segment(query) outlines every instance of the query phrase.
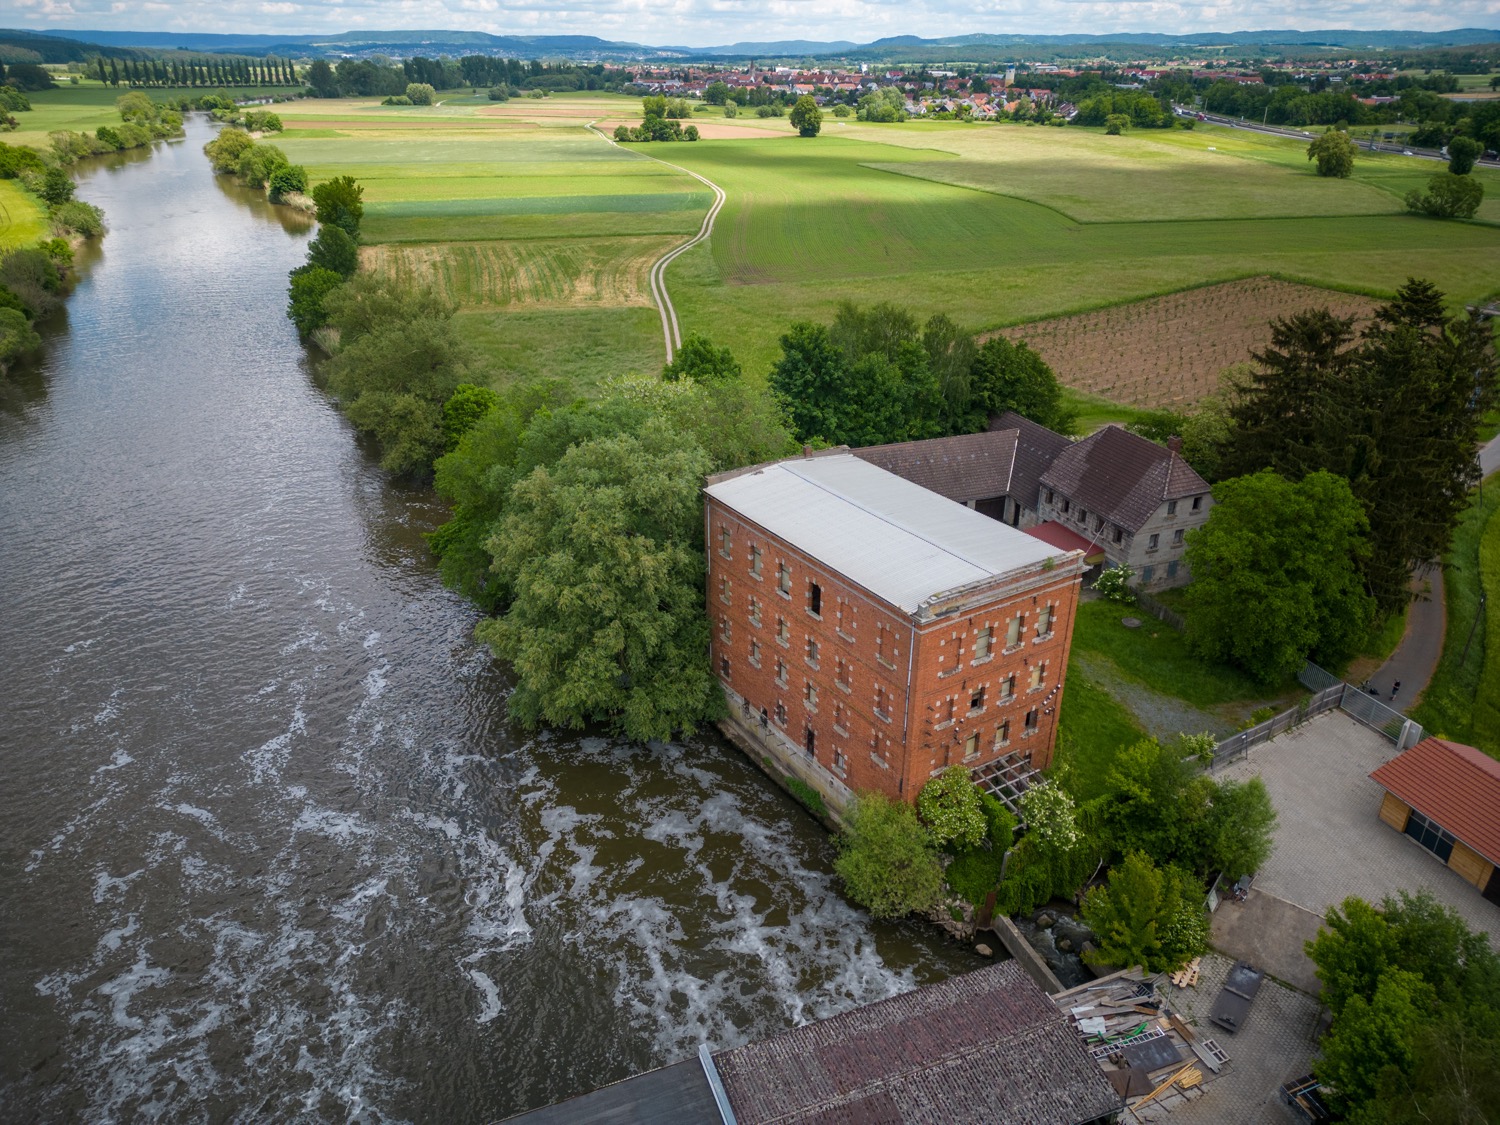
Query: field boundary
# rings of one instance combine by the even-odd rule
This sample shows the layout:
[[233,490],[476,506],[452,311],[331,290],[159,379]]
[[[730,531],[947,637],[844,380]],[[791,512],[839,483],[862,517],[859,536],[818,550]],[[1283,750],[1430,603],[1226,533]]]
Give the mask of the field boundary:
[[[715,220],[727,200],[727,194],[720,186],[700,174],[642,151],[641,155],[694,178],[711,189],[716,197],[705,216],[699,231],[695,236],[662,256],[652,265],[649,276],[650,289],[661,316],[666,357],[666,363],[670,364],[682,342],[679,322],[666,285],[665,270],[677,257],[711,237]],[[592,121],[585,127],[613,146],[619,147],[616,141],[597,128]]]

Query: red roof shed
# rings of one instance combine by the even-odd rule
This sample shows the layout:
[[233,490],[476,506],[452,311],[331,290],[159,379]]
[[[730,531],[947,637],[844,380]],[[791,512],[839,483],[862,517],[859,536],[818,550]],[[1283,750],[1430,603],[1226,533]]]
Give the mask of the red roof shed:
[[1469,746],[1429,737],[1382,765],[1370,775],[1372,779],[1397,798],[1448,832],[1492,864],[1500,865],[1500,762]]

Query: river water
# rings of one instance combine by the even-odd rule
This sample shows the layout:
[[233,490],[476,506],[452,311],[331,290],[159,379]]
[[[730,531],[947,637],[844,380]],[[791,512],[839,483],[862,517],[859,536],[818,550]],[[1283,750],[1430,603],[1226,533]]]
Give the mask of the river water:
[[0,380],[0,1111],[5,1120],[488,1121],[713,1047],[736,1044],[973,967],[972,957],[922,926],[876,926],[836,893],[825,835],[737,753],[708,736],[660,747],[580,734],[518,732],[505,721],[506,675],[471,638],[475,613],[440,584],[421,538],[444,514],[430,493],[389,482],[321,391],[283,313],[286,271],[300,262],[309,232],[293,217],[213,177],[200,151],[210,127],[192,121],[185,140],[83,171],[78,194],[104,208],[111,229],[36,366]]

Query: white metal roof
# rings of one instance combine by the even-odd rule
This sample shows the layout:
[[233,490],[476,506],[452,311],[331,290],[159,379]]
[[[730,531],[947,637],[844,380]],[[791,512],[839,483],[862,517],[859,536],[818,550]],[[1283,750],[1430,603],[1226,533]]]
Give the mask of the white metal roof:
[[705,491],[743,516],[884,600],[912,614],[928,597],[1058,556],[1058,549],[847,453],[816,456],[775,463],[708,486]]

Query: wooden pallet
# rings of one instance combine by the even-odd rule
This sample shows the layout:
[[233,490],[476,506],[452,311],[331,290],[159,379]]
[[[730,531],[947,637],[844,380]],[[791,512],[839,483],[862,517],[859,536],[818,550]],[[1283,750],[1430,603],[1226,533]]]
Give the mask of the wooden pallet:
[[1201,973],[1201,957],[1195,957],[1181,969],[1174,972],[1169,975],[1170,982],[1181,990],[1190,987],[1196,987],[1199,982]]

